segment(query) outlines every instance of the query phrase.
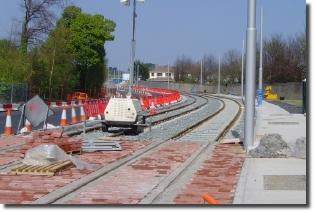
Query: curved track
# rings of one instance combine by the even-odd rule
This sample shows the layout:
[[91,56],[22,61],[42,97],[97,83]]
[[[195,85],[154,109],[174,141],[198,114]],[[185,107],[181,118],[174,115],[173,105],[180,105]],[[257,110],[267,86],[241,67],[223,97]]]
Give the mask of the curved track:
[[[168,146],[176,145],[181,142],[189,142],[184,139],[185,138],[203,130],[209,127],[215,126],[216,133],[212,133],[212,129],[208,131],[214,136],[205,142],[194,140],[199,143],[200,147],[191,155],[187,159],[182,165],[178,167],[165,177],[161,178],[160,182],[159,182],[143,196],[137,202],[133,201],[132,203],[157,203],[161,196],[167,195],[167,190],[179,176],[186,171],[191,163],[201,157],[202,154],[224,135],[237,119],[241,109],[238,104],[229,99],[219,99],[216,97],[204,97],[208,99],[208,104],[199,108],[194,111],[161,124],[154,127],[155,132],[159,131],[159,134],[163,134],[163,137],[154,138],[152,143],[142,149],[135,152],[131,155],[120,160],[114,162],[104,167],[60,188],[55,190],[33,202],[35,204],[58,203],[68,203],[73,199],[79,197],[85,193],[91,188],[108,179],[114,177],[115,173],[119,173],[122,169],[127,169],[138,161],[159,150]],[[173,125],[173,123],[182,123],[184,124],[177,128],[178,130],[171,129],[171,133],[165,133],[161,125],[164,127]],[[213,102],[216,102],[216,107],[210,111],[209,110],[212,106]],[[123,176],[121,175],[121,181],[123,181]],[[130,195],[132,195],[132,191],[130,189]],[[229,114],[231,110],[233,114]]]

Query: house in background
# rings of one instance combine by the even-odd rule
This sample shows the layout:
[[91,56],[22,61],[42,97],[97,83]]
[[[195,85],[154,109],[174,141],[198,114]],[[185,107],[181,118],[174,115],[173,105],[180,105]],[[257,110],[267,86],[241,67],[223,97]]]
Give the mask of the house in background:
[[[159,65],[155,65],[155,67],[149,71],[149,77],[148,81],[160,81],[165,82],[163,81],[168,81],[168,67],[167,65],[163,66]],[[169,80],[170,82],[174,82],[174,68],[172,67],[170,67],[169,74]]]

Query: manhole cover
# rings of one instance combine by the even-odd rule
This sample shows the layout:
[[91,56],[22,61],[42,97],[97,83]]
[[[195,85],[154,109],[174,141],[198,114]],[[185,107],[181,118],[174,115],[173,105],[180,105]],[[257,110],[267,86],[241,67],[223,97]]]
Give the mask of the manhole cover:
[[306,190],[306,176],[304,175],[264,175],[264,190]]
[[300,123],[296,122],[268,122],[268,124],[279,125],[297,125]]

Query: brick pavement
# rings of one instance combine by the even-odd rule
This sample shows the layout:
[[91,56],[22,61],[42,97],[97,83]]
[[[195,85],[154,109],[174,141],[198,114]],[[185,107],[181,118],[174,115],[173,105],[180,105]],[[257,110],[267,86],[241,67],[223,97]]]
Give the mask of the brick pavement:
[[[72,167],[60,172],[54,176],[43,176],[13,175],[7,172],[0,173],[0,203],[8,204],[29,203],[47,194],[52,191],[78,179],[92,172],[92,170],[80,170],[74,167]],[[122,147],[122,151],[116,152],[112,151],[88,153],[84,153],[78,157],[82,160],[91,163],[100,165],[99,168],[119,159],[123,158],[144,147],[151,142],[123,141],[119,143]],[[26,145],[29,149],[32,145],[26,144],[16,150],[5,152],[0,155],[0,164],[2,165],[11,161],[23,159],[26,149]]]
[[80,193],[68,202],[70,204],[136,204],[142,199],[165,177],[173,171],[193,154],[200,146],[199,144],[191,143],[168,142],[163,144],[155,150],[147,155],[143,156],[133,163],[127,166],[124,166],[119,169],[112,175],[101,179],[90,187]]
[[4,148],[9,146],[12,145],[20,144],[28,141],[32,138],[28,137],[16,136],[6,136],[2,135],[1,137],[0,135],[0,148]]
[[212,195],[214,199],[218,200],[220,204],[231,204],[233,200],[236,185],[239,179],[241,169],[245,158],[245,154],[240,144],[217,144],[213,151],[203,163],[202,165],[190,181],[177,195],[174,202],[177,204],[205,204],[201,196],[205,193]]

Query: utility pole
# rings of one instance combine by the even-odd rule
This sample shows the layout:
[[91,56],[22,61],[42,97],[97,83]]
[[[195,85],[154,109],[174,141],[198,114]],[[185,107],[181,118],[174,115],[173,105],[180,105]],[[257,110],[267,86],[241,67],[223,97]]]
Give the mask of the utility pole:
[[243,99],[244,91],[244,56],[245,52],[244,54],[245,49],[244,51],[245,46],[245,42],[243,39],[242,48],[242,60],[241,67],[242,65],[241,70],[241,99]]
[[246,149],[253,146],[254,140],[254,124],[255,102],[255,83],[256,78],[255,74],[256,66],[256,0],[248,0],[248,7],[247,28],[246,51],[246,63],[245,92],[246,90],[245,99],[245,127],[244,129],[245,137],[244,137]]
[[220,94],[220,84],[221,78],[220,80],[221,76],[221,59],[219,55],[218,73],[218,88],[217,93]]
[[201,59],[201,73],[200,78],[201,92],[203,92],[203,59]]

